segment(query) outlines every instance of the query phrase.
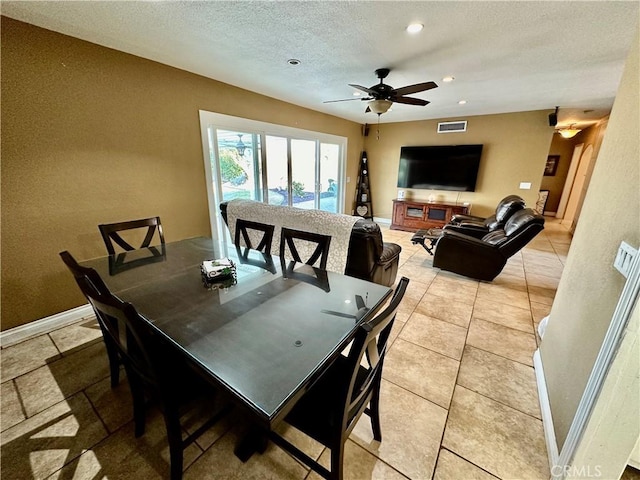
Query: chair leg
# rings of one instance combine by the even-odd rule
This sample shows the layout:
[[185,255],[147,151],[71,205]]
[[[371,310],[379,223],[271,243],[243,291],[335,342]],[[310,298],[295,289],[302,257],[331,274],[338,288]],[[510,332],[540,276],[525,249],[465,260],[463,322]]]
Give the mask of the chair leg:
[[111,339],[104,334],[104,341],[108,357],[110,370],[111,384],[111,388],[115,388],[119,383],[120,363],[120,359],[118,355],[116,347],[113,344]]
[[146,413],[145,396],[144,389],[140,382],[132,372],[127,371],[127,377],[129,382],[133,403],[134,429],[135,437],[137,438],[141,436],[145,433]]
[[173,406],[169,406],[165,405],[163,410],[170,452],[170,458],[171,480],[182,480],[183,456],[183,447],[181,427],[180,426],[178,410]]
[[331,448],[331,467],[330,480],[343,480],[343,466],[344,446],[344,442],[340,441],[338,445],[333,445]]
[[371,421],[372,428],[374,440],[378,441],[382,441],[381,431],[381,427],[379,413],[379,405],[380,387],[379,383],[373,390],[372,396],[369,407],[369,414]]
[[116,352],[112,355],[108,353],[109,359],[110,368],[111,388],[116,388],[119,384],[119,380],[120,366],[118,357]]

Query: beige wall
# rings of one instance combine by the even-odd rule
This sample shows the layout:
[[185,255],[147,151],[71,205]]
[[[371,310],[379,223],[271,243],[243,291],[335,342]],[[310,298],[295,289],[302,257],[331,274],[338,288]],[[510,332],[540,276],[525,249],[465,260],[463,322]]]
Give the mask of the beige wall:
[[[361,125],[296,106],[166,66],[2,17],[1,139],[2,157],[2,309],[1,326],[3,330],[86,303],[57,254],[67,249],[80,260],[105,254],[97,224],[160,214],[168,241],[209,234],[208,211],[198,112],[200,109],[348,137],[348,175],[355,178],[362,146]],[[347,209],[351,210],[352,188],[347,193]]]
[[[452,192],[411,189],[407,191],[413,199],[426,200],[432,192],[443,201],[471,202],[473,214],[487,216],[493,213],[499,200],[508,194],[520,194],[529,205],[535,205],[554,129],[548,126],[548,111],[529,112],[480,116],[463,116],[459,118],[384,124],[379,125],[379,139],[375,138],[378,125],[372,125],[368,136],[364,142],[370,164],[370,174],[374,213],[376,217],[391,218],[392,200],[397,198],[397,177],[400,147],[406,145],[429,145],[484,144],[477,185],[475,192]],[[468,120],[467,132],[440,134],[436,133],[438,121]],[[519,190],[519,182],[532,182],[531,190]]]
[[551,312],[549,322],[540,348],[558,446],[560,450],[564,442],[624,284],[625,278],[612,267],[619,244],[623,240],[637,248],[640,243],[640,164],[640,139],[638,65],[639,48],[637,35],[625,69],[608,124],[606,136],[603,141]]

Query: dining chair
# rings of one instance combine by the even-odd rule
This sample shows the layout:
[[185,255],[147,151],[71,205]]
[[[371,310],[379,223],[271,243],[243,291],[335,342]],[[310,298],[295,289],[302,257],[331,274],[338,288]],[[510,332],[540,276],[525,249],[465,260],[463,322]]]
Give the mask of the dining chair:
[[[100,277],[94,270],[80,266],[68,251],[64,251],[59,254],[65,264],[72,274],[80,289],[88,301],[90,292],[106,292],[108,289]],[[108,335],[106,321],[99,312],[94,309],[94,312],[102,333],[109,361],[111,385],[114,389],[119,383],[119,377],[121,361],[118,350],[111,337]]]
[[[237,219],[236,222],[234,243],[240,263],[256,266],[275,274],[276,270],[271,253],[274,232],[275,226],[241,219]],[[250,250],[254,250],[258,251],[262,254],[263,260],[261,261],[250,257]],[[262,232],[262,235],[255,247],[252,241],[252,235],[255,241],[256,236],[249,231]],[[244,242],[244,247],[241,243],[241,237]]]
[[[113,295],[104,284],[95,270],[89,268],[79,267],[85,274],[76,279],[96,313],[104,322],[106,335],[116,347],[121,361],[124,366],[132,395],[135,436],[140,437],[145,432],[146,402],[147,393],[158,402],[164,418],[170,453],[170,480],[178,480],[182,479],[183,451],[207,430],[229,412],[230,407],[216,409],[213,415],[184,439],[182,437],[183,427],[180,420],[186,406],[202,395],[210,398],[213,405],[216,392],[189,367],[184,359],[155,333],[145,319],[141,317],[133,305],[122,301]],[[64,252],[68,258],[74,259],[68,252]]]
[[374,439],[378,441],[382,440],[379,410],[382,369],[388,341],[397,310],[405,293],[409,279],[402,277],[388,306],[373,319],[360,325],[347,356],[341,355],[303,396],[285,418],[285,422],[311,437],[331,450],[330,471],[274,431],[270,431],[268,435],[271,440],[326,479],[335,480],[343,480],[344,444],[363,413],[370,417]]
[[[267,254],[271,254],[271,249],[275,225],[270,225],[242,219],[236,219],[235,234],[234,244],[237,246],[241,246],[240,241],[241,236],[247,248],[256,250]],[[250,235],[249,230],[255,231],[264,233],[256,246],[253,245]]]
[[[288,248],[294,261],[315,266],[316,262],[320,259],[320,263],[317,267],[325,271],[327,262],[330,244],[331,240],[331,236],[283,227],[281,230],[280,251],[280,258],[284,271],[285,246]],[[310,244],[315,244],[315,248],[306,261],[301,258],[298,248],[302,249]],[[298,240],[303,242],[296,242]]]
[[[121,247],[123,250],[128,251],[149,247],[157,231],[161,246],[165,244],[164,236],[160,216],[142,219],[108,224],[101,224],[98,226],[109,255],[115,255],[114,243]],[[146,234],[140,246],[135,248],[121,236],[119,232],[147,228]]]

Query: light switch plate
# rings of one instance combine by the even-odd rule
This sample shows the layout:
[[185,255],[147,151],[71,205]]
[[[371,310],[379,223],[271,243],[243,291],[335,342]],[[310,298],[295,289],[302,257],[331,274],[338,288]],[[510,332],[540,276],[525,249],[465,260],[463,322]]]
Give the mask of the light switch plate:
[[614,261],[614,267],[626,278],[628,277],[634,257],[638,254],[638,250],[634,248],[626,242],[622,241],[619,247],[616,257]]
[[530,182],[521,182],[519,188],[525,190],[531,189],[532,183]]

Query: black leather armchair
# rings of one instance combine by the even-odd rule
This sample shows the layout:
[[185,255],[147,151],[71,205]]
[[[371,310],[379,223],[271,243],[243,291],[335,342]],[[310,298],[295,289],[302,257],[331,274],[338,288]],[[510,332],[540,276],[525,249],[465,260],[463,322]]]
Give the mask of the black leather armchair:
[[481,239],[452,230],[445,229],[436,244],[433,266],[465,276],[482,280],[491,281],[502,271],[507,260],[521,249],[535,237],[538,233],[544,229],[544,218],[533,210],[527,208],[518,211],[511,216],[502,229],[498,229],[485,235]]
[[[360,218],[354,225],[350,235],[345,274],[351,276],[387,286],[393,285],[397,275],[401,247],[394,243],[383,242],[382,233],[378,224],[370,220]],[[225,223],[227,223],[227,205],[224,201],[220,206],[220,210]]]
[[525,208],[525,202],[519,195],[509,195],[501,200],[497,206],[494,215],[485,218],[476,216],[460,214],[453,216],[449,224],[445,225],[444,229],[455,231],[480,238],[490,232],[503,228],[507,220],[516,212]]

